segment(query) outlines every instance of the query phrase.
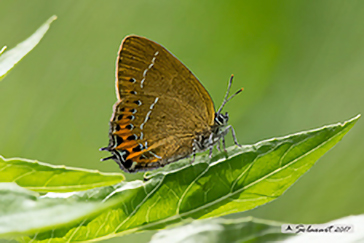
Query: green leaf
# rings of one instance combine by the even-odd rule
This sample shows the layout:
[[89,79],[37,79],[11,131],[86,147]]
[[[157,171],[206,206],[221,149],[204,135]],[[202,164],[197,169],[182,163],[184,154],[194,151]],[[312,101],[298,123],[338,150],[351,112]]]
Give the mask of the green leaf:
[[[99,200],[93,200],[92,195],[85,193],[75,196],[71,194],[57,194],[57,198],[53,195],[41,196],[37,193],[20,187],[14,183],[0,183],[0,236],[17,236],[28,233],[37,232],[44,230],[55,228],[59,229],[67,225],[74,227],[85,221],[85,217],[90,217],[104,210],[112,204],[108,203],[103,203]],[[103,194],[107,191],[103,189]]]
[[223,219],[223,218],[193,221],[192,223],[159,231],[151,239],[150,243],[183,243],[187,242],[192,243],[209,243],[232,242],[247,242],[251,243],[256,242],[276,242],[292,236],[291,234],[285,234],[281,233],[281,227],[282,223],[267,220],[257,219],[250,217],[238,219]]
[[44,192],[69,192],[85,190],[97,187],[112,185],[124,180],[124,176],[119,173],[101,173],[98,171],[74,168],[63,166],[55,166],[35,161],[15,158],[11,159],[5,159],[0,155],[0,182],[14,182],[21,186],[33,191]]
[[0,53],[0,80],[27,54],[37,45],[49,28],[51,23],[58,17],[54,16],[53,16],[50,18],[28,38],[24,41],[18,44],[17,46],[1,55],[1,54],[5,49],[7,47],[3,47]]
[[[73,227],[54,228],[50,231],[34,235],[29,238],[22,238],[26,243],[31,239],[35,242],[67,242],[76,241],[99,240],[133,232],[152,229],[159,229],[187,218],[198,219],[216,217],[232,213],[246,211],[271,201],[283,194],[297,179],[310,169],[315,162],[319,158],[337,143],[352,127],[360,116],[358,116],[346,122],[323,127],[319,129],[298,133],[288,136],[267,140],[240,148],[232,147],[228,149],[228,158],[223,154],[217,154],[210,161],[206,155],[197,156],[195,162],[191,165],[189,160],[180,161],[148,175],[145,182],[139,180],[120,184],[115,186],[112,192],[105,188],[107,197],[102,199],[106,201],[112,199],[118,202],[117,206],[108,209],[93,219]],[[103,191],[103,187],[90,190],[89,194],[93,194],[96,189]],[[75,196],[81,193],[76,191]]]

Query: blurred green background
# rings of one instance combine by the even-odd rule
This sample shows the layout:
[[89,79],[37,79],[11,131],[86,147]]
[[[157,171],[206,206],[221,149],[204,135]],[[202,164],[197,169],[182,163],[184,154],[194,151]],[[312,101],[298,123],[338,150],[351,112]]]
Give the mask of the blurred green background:
[[[250,144],[270,137],[286,135],[291,133],[345,120],[364,112],[364,2],[359,0],[341,1],[336,0],[234,1],[189,1],[146,1],[45,0],[23,1],[2,0],[0,10],[0,47],[6,45],[10,48],[27,38],[44,22],[55,13],[58,17],[39,45],[16,66],[0,84],[0,154],[6,157],[22,157],[59,165],[73,166],[106,171],[120,171],[115,163],[110,161],[102,163],[98,159],[109,155],[97,149],[108,144],[108,123],[116,97],[114,89],[115,62],[120,42],[126,35],[134,34],[142,35],[163,45],[173,53],[193,71],[210,93],[217,107],[221,104],[230,74],[235,74],[233,90],[244,87],[245,91],[229,103],[225,110],[230,112],[230,123],[234,126],[241,144]],[[289,190],[283,196],[269,204],[244,213],[228,217],[251,216],[294,223],[320,223],[348,215],[364,213],[364,160],[364,128],[362,118],[343,140]],[[147,242],[152,233],[148,232],[109,240],[106,242]],[[127,179],[140,178],[142,174],[127,175]]]

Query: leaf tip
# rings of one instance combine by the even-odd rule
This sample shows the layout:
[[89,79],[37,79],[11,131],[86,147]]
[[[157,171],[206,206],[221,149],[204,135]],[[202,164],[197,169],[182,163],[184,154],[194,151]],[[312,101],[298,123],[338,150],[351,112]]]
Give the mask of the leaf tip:
[[350,124],[354,125],[361,116],[361,114],[359,114],[354,117],[348,120],[343,123],[342,122],[342,126],[346,126],[346,125]]
[[57,19],[58,17],[55,15],[51,16],[47,21],[49,23],[50,23]]
[[4,47],[0,50],[0,54],[1,54],[6,50],[7,46],[2,46]]

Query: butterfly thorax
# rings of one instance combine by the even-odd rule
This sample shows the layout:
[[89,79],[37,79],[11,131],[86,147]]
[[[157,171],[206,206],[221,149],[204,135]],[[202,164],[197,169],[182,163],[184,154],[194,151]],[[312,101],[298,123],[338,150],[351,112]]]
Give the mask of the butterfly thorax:
[[194,152],[202,152],[213,147],[214,145],[218,143],[220,139],[224,137],[227,133],[227,129],[226,128],[229,117],[228,118],[228,113],[225,113],[225,115],[220,113],[216,113],[215,115],[214,124],[211,128],[211,130],[206,133],[202,134],[197,134],[195,139],[193,142]]

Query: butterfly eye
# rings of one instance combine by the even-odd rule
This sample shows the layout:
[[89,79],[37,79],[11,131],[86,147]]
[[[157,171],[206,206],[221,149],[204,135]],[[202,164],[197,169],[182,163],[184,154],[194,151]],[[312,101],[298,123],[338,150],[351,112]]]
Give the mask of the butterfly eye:
[[218,115],[215,119],[215,120],[220,126],[223,122],[223,120],[221,116],[222,115]]
[[226,124],[228,120],[228,117],[227,112],[225,115],[221,114],[217,114],[217,116],[215,117],[215,121],[218,125],[222,126],[220,125],[224,125]]

